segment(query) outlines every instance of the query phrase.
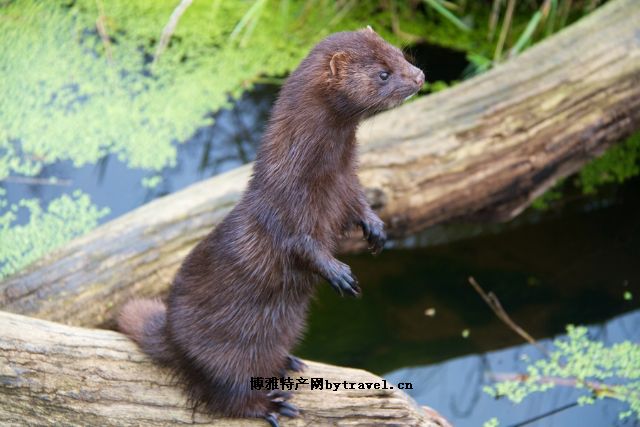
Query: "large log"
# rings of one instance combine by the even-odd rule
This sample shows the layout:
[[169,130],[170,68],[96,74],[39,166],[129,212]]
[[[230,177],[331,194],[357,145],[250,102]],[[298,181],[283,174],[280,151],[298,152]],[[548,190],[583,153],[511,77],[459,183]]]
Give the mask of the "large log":
[[[112,331],[77,328],[0,311],[0,425],[169,426],[188,424],[212,426],[266,426],[265,420],[216,419],[188,409],[182,391],[171,383],[167,372],[157,367],[125,336]],[[329,425],[370,426],[414,426],[437,427],[446,425],[433,413],[417,406],[414,401],[396,387],[392,389],[344,390],[310,390],[308,385],[295,392],[291,401],[301,409],[302,416],[294,420],[283,420],[282,426],[325,426]],[[333,382],[376,383],[383,384],[381,378],[362,370],[343,368],[307,361],[308,367],[302,374],[292,374],[292,378],[322,378]]]
[[[362,148],[360,176],[372,203],[386,223],[391,237],[405,236],[427,226],[454,220],[487,219],[511,219],[558,179],[578,170],[583,164],[640,127],[640,9],[636,0],[613,0],[569,28],[539,44],[509,62],[453,88],[367,120],[358,133]],[[0,309],[83,326],[101,325],[113,318],[113,310],[133,294],[150,295],[165,291],[178,265],[190,248],[221,220],[238,199],[250,175],[250,165],[196,184],[175,194],[154,201],[89,233],[1,284]]]

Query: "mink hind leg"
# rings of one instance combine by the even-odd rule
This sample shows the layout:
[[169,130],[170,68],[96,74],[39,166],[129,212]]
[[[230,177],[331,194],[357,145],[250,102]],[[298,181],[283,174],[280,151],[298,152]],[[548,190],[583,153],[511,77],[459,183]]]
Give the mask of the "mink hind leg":
[[230,417],[263,418],[273,425],[278,425],[277,420],[279,416],[294,417],[299,416],[299,409],[287,401],[292,394],[278,389],[270,391],[263,389],[257,390],[252,387],[251,376],[243,375],[232,377],[219,377],[220,370],[216,373],[208,368],[200,367],[192,361],[188,363],[182,363],[178,371],[185,383],[191,404],[196,408],[201,408],[210,413]]
[[297,407],[287,401],[291,397],[291,393],[283,392],[280,390],[269,391],[265,390],[252,390],[249,383],[245,384],[232,385],[222,389],[217,387],[209,393],[208,399],[208,403],[215,402],[213,406],[208,405],[211,410],[232,417],[263,418],[273,426],[278,426],[278,419],[280,416],[289,417],[297,417],[300,413]]
[[206,376],[186,378],[189,401],[194,409],[202,409],[213,415],[237,418],[263,418],[273,425],[277,425],[278,416],[295,417],[299,415],[299,409],[287,401],[292,394],[278,390],[270,391],[262,389],[257,391],[251,388],[250,381],[230,383],[224,380],[207,379]]

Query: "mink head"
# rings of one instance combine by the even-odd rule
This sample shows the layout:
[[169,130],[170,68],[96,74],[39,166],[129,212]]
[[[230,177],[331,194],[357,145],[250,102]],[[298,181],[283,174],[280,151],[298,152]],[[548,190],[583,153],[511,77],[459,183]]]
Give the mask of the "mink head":
[[332,109],[341,115],[358,119],[398,105],[418,91],[424,83],[424,75],[422,71],[408,62],[405,58],[401,50],[389,44],[369,27],[360,31],[337,33],[327,38],[318,45],[315,53],[320,54],[324,65],[323,75],[326,83],[325,97]]

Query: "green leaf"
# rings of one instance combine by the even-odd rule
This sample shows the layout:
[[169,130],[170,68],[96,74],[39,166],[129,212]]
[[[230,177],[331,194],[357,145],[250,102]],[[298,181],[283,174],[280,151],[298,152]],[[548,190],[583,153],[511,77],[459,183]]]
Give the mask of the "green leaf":
[[446,19],[453,24],[458,28],[463,31],[467,32],[471,30],[471,28],[450,11],[438,0],[424,0],[425,3],[431,7]]
[[533,35],[539,24],[541,20],[542,15],[541,11],[537,11],[532,17],[524,31],[520,36],[515,44],[511,50],[511,54],[514,55],[518,54],[527,44],[531,42]]

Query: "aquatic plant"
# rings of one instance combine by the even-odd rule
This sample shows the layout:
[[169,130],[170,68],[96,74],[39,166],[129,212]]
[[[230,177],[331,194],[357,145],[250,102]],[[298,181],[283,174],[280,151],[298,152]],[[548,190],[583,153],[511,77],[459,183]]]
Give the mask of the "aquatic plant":
[[[44,210],[37,199],[26,199],[10,206],[6,212],[0,215],[0,256],[0,278],[12,274],[48,252],[60,246],[73,237],[83,234],[97,226],[99,219],[109,213],[108,208],[99,209],[93,206],[89,196],[79,191],[75,191],[70,195],[64,195],[50,202]],[[16,222],[18,209],[28,209],[30,219],[28,224],[20,224]],[[7,208],[7,201],[0,198],[0,208]],[[0,196],[5,195],[0,191]]]
[[483,427],[499,427],[500,425],[498,418],[494,417],[490,419],[483,423]]
[[620,419],[632,417],[640,420],[640,344],[626,341],[608,346],[601,342],[590,338],[588,328],[568,325],[566,337],[554,340],[553,347],[546,358],[527,362],[526,372],[508,380],[500,381],[493,385],[485,387],[484,391],[496,398],[506,398],[515,403],[520,403],[531,394],[545,391],[558,386],[568,386],[585,392],[576,400],[579,405],[593,404],[601,399],[615,399],[627,404],[629,408],[618,415]]
[[614,145],[601,156],[583,167],[578,174],[578,184],[585,194],[592,194],[596,192],[598,187],[602,186],[609,183],[621,183],[632,177],[637,176],[640,172],[640,131],[619,144]]
[[640,174],[640,131],[621,142],[612,146],[600,156],[587,163],[573,178],[561,180],[534,201],[531,206],[535,209],[542,210],[549,209],[554,203],[562,200],[564,195],[573,188],[578,189],[583,195],[592,195],[597,193],[599,189],[608,184],[620,184]]

